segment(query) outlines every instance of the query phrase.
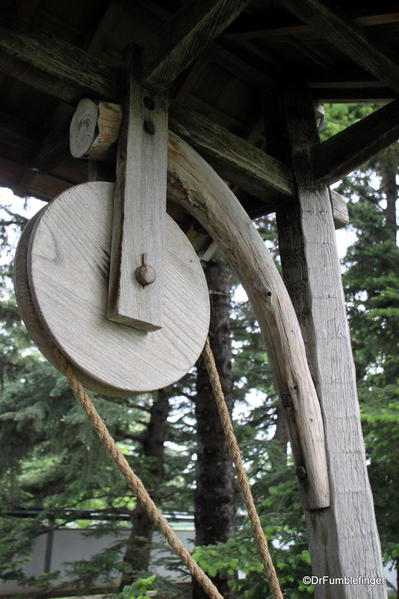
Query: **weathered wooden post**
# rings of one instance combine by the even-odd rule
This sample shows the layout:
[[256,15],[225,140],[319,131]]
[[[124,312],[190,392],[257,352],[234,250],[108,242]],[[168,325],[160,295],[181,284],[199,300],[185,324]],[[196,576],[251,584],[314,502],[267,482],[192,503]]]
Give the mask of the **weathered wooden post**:
[[[284,278],[300,323],[306,347],[308,360],[320,402],[323,415],[331,494],[331,507],[321,510],[307,510],[307,517],[313,572],[315,576],[344,579],[343,583],[327,580],[316,586],[316,599],[374,599],[386,597],[385,579],[382,572],[381,553],[366,465],[349,331],[346,316],[331,206],[327,187],[314,181],[312,156],[316,153],[319,141],[310,89],[296,89],[286,92],[284,102],[291,158],[297,190],[297,203],[278,213],[279,241]],[[383,580],[380,584],[367,583],[367,579],[375,579],[379,577]]]

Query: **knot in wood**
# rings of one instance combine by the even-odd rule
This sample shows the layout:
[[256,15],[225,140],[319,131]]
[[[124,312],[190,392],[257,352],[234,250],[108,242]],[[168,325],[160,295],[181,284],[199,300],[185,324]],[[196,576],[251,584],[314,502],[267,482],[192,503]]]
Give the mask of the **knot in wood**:
[[297,466],[296,469],[296,474],[299,480],[305,480],[307,477],[307,472],[305,467],[303,466]]

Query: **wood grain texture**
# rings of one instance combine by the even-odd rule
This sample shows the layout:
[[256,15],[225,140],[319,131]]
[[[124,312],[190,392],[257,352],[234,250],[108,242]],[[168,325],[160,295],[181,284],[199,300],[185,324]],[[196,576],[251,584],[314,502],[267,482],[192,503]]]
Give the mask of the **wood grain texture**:
[[304,345],[296,316],[285,287],[271,257],[253,224],[232,192],[209,165],[189,146],[174,135],[169,135],[168,192],[173,200],[178,202],[200,222],[213,237],[245,287],[263,332],[278,391],[286,400],[289,396],[292,403],[289,409],[292,439],[296,464],[306,468],[307,477],[299,482],[305,505],[311,509],[326,508],[329,504],[329,491],[323,427],[319,404],[307,363]]
[[[72,45],[44,34],[29,35],[18,31],[11,31],[4,27],[0,27],[0,70],[14,75],[35,88],[35,82],[43,92],[58,97],[67,102],[73,102],[87,94],[88,90],[92,90],[90,94],[103,99],[111,99],[115,97],[118,89],[117,82],[118,73],[115,69],[92,57],[78,47]],[[26,68],[27,64],[34,69],[31,72]],[[23,69],[22,63],[26,65]]]
[[[168,136],[167,95],[151,94],[130,78],[124,113],[124,119],[118,143],[118,148],[114,197],[111,254],[108,305],[108,316],[111,320],[144,330],[156,330],[162,326],[162,300],[164,280],[164,234],[166,210],[167,180],[167,148]],[[136,277],[136,270],[145,266],[151,270],[156,279],[150,284],[143,286]]]
[[214,167],[223,178],[239,186],[244,190],[267,202],[278,195],[293,196],[293,188],[292,175],[288,166],[201,115],[172,104],[170,112],[170,129],[200,152]]
[[[383,577],[380,547],[367,471],[356,389],[356,381],[342,287],[330,199],[327,188],[315,183],[310,159],[311,151],[318,146],[318,135],[314,118],[310,93],[306,90],[292,90],[286,97],[286,111],[293,163],[298,189],[298,204],[277,214],[280,248],[284,277],[302,329],[309,363],[320,401],[323,415],[331,491],[331,509],[308,514],[308,526],[313,573],[320,576],[342,577],[346,576]],[[385,586],[338,585],[333,587],[336,599],[381,599],[386,597]],[[332,596],[328,585],[317,585],[315,598],[326,599]]]
[[161,29],[143,49],[142,54],[142,82],[148,85],[167,90],[177,77],[205,48],[213,39],[223,32],[248,4],[250,0],[200,0],[202,1],[192,0],[182,7],[179,12],[163,25]]
[[[65,374],[63,368],[58,359],[54,344],[45,329],[36,311],[29,285],[28,274],[28,251],[31,235],[37,221],[41,216],[42,212],[48,207],[44,207],[26,225],[20,237],[15,255],[14,270],[14,286],[19,313],[29,332],[34,342],[43,355],[59,370]],[[77,369],[77,373],[82,383],[87,387],[97,392],[113,396],[125,395],[114,388],[95,381]]]
[[380,48],[373,40],[366,31],[351,21],[343,14],[336,10],[332,2],[327,2],[323,0],[278,0],[284,7],[300,19],[308,23],[318,34],[326,39],[355,62],[393,89],[398,95],[399,91],[399,67],[396,61]]
[[69,145],[71,155],[76,158],[87,158],[93,160],[102,159],[100,160],[114,159],[116,146],[118,140],[122,119],[122,109],[119,104],[86,99],[82,99],[78,104],[71,120],[69,132]]
[[28,261],[29,287],[33,297],[35,312],[47,336],[85,376],[95,380],[98,384],[121,394],[146,391],[164,387],[176,381],[192,367],[201,351],[207,334],[209,321],[209,299],[205,279],[200,263],[186,237],[168,216],[166,227],[165,279],[163,307],[164,321],[162,330],[146,333],[105,319],[107,296],[113,190],[113,184],[97,182],[79,185],[67,191],[51,203],[36,224],[30,242]]
[[329,184],[335,182],[360,166],[380,151],[399,139],[399,100],[395,100],[325,141],[316,148],[313,154],[315,169],[315,177],[320,183]]
[[335,191],[336,190],[329,189],[329,192],[335,230],[346,226],[349,222],[349,216],[347,204],[348,202],[347,198]]

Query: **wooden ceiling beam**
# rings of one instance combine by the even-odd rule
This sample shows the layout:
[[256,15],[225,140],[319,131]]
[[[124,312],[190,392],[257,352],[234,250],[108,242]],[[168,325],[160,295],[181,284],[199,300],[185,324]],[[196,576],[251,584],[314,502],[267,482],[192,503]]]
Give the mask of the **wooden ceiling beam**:
[[[224,39],[239,40],[270,39],[291,36],[302,36],[314,32],[313,28],[307,24],[294,24],[290,25],[258,30],[235,32],[224,34]],[[357,25],[369,27],[381,25],[386,25],[399,22],[399,12],[391,12],[387,13],[378,13],[354,17],[351,21]]]
[[111,100],[117,96],[118,87],[117,83],[118,71],[89,55],[81,49],[59,39],[51,38],[47,35],[43,34],[30,35],[0,26],[0,71],[25,83],[44,93],[73,104],[84,95],[89,95]]
[[[198,114],[183,109],[174,105],[171,111],[171,122],[173,129],[195,147],[214,164],[219,172],[223,171],[227,179],[233,180],[240,188],[244,189],[243,204],[252,218],[274,212],[277,207],[292,201],[294,192],[289,169],[279,161],[272,158],[259,149]],[[84,181],[80,178],[73,183],[48,173],[48,171],[62,163],[63,159],[74,160],[65,152],[69,145],[68,134],[65,127],[55,134],[51,134],[42,141],[40,150],[36,156],[31,150],[32,160],[22,164],[0,157],[0,185],[12,188],[17,195],[31,195],[48,201],[72,185]],[[22,121],[0,111],[0,142],[10,140],[21,149],[35,147],[31,129]],[[331,191],[331,200],[336,228],[340,228],[348,223],[346,200],[336,192]],[[111,180],[109,170],[104,169],[102,176],[105,180]],[[270,186],[270,170],[274,172],[275,187]],[[236,153],[235,167],[232,163],[230,152]],[[211,140],[216,137],[220,146],[216,147]],[[280,189],[280,193],[275,190],[277,185]]]
[[[42,43],[40,38],[18,33],[11,33],[0,28],[0,69],[7,75],[26,81],[36,89],[59,99],[73,103],[85,94],[92,96],[118,101],[117,70],[105,65],[95,58],[89,56],[83,51],[59,40],[51,40],[51,44]],[[278,202],[290,199],[294,193],[290,168],[254,146],[203,116],[180,106],[172,101],[170,112],[170,129],[198,149],[215,167],[221,176],[242,188],[243,190],[265,202],[265,212],[274,211]],[[56,136],[42,141],[37,162],[42,169],[53,165],[64,156],[65,140]],[[13,62],[8,62],[7,58],[16,59],[19,65],[19,71],[15,70]],[[3,185],[10,185],[3,177]]]
[[[11,76],[24,80],[28,77],[29,83],[41,91],[62,99],[67,95],[70,99],[85,95],[118,101],[117,70],[104,65],[98,59],[89,56],[83,51],[59,40],[55,40],[42,44],[42,39],[0,29],[0,70]],[[238,185],[253,195],[255,189],[255,194],[266,202],[268,193],[288,195],[292,194],[292,185],[288,167],[277,161],[252,145],[202,116],[183,108],[172,102],[170,113],[170,129],[190,142],[212,162],[223,177]],[[5,57],[16,57],[22,66],[18,72],[13,69],[9,70],[7,61],[1,59]],[[40,75],[43,71],[51,80],[51,85],[46,81],[44,85]],[[39,78],[35,78],[35,73],[39,73]]]
[[399,100],[395,100],[382,108],[354,124],[320,144],[313,158],[315,171],[315,176],[318,181],[328,185],[335,182],[352,171],[371,158],[380,151],[399,139]]
[[326,39],[355,62],[399,94],[399,65],[385,52],[377,46],[367,32],[332,8],[331,4],[322,0],[278,0],[280,4],[310,26],[322,37]]
[[212,41],[222,33],[248,5],[249,0],[197,0],[191,0],[180,9],[177,14],[163,24],[152,40],[141,49],[142,68],[141,79],[144,84],[158,88],[168,89],[174,81]]
[[267,203],[275,201],[277,196],[291,197],[294,193],[291,171],[289,167],[241,138],[199,114],[183,109],[176,105],[171,105],[169,121],[171,130],[199,151],[215,168],[223,178],[231,182]]

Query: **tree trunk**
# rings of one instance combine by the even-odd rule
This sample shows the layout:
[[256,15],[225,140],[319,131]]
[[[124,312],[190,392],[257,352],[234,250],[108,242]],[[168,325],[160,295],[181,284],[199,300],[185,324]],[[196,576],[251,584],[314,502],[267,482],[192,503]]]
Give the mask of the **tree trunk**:
[[[151,410],[150,420],[143,439],[143,454],[148,463],[148,476],[146,485],[153,500],[158,503],[160,484],[164,475],[164,443],[166,438],[167,424],[167,418],[169,410],[169,394],[164,390],[159,390]],[[149,567],[151,543],[153,531],[153,525],[139,502],[133,511],[131,520],[132,525],[123,561],[128,570],[123,574],[119,589],[133,582],[139,572],[146,572]]]
[[[196,407],[198,449],[195,500],[196,545],[208,545],[226,541],[233,530],[235,514],[233,469],[230,454],[222,430],[216,405],[211,390],[207,373],[202,358],[198,363]],[[223,262],[214,262],[207,266],[206,275],[211,298],[210,342],[228,407],[231,412],[233,405],[233,394],[232,363],[229,316],[230,302],[230,271]],[[220,574],[213,579],[224,599],[230,599],[234,596],[227,583],[227,576]],[[209,599],[200,586],[193,580],[193,599]]]

